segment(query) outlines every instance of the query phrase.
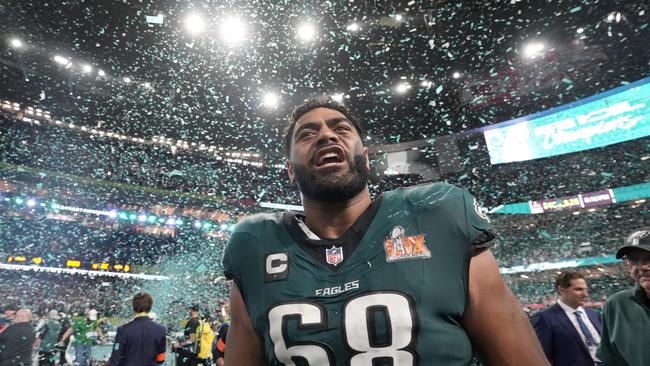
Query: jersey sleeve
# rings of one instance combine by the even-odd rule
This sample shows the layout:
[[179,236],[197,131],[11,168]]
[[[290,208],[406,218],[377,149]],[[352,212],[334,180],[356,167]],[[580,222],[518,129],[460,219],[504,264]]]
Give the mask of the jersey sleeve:
[[255,260],[259,255],[259,247],[257,239],[251,233],[244,231],[239,231],[236,229],[231,236],[224,252],[222,263],[224,270],[224,276],[229,280],[234,280],[243,296],[245,293],[245,287],[252,282],[259,271],[256,265],[257,261]]
[[461,189],[464,208],[465,231],[469,242],[474,253],[480,252],[482,250],[488,248],[495,243],[496,236],[493,230],[486,212],[484,210],[475,198],[465,189]]

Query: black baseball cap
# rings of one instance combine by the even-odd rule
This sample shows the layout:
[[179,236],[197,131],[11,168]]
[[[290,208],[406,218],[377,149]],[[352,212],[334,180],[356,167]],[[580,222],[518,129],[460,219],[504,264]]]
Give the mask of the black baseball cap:
[[643,228],[635,231],[627,237],[625,241],[625,245],[618,250],[616,254],[616,258],[620,259],[628,255],[631,250],[639,249],[644,250],[650,252],[650,228]]
[[195,311],[199,311],[200,309],[199,305],[197,304],[191,304],[189,307],[189,309]]

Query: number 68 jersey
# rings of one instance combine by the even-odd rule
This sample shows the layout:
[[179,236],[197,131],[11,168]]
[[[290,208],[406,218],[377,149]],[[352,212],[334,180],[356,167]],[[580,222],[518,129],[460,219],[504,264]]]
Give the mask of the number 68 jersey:
[[445,183],[434,183],[399,189],[381,194],[341,238],[332,239],[320,238],[308,229],[301,214],[291,212],[255,215],[240,222],[234,231],[226,249],[223,261],[226,277],[237,283],[254,326],[263,343],[264,355],[268,365],[352,366],[469,365],[472,355],[471,343],[460,323],[468,300],[468,278],[469,262],[474,252],[490,246],[494,238],[487,217],[466,190]]

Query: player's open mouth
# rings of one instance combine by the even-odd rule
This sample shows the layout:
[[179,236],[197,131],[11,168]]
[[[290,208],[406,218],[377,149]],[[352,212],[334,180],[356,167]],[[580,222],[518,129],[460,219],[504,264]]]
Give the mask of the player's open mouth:
[[344,162],[344,153],[342,149],[338,146],[333,146],[320,149],[315,155],[314,161],[317,168],[323,168],[336,166]]

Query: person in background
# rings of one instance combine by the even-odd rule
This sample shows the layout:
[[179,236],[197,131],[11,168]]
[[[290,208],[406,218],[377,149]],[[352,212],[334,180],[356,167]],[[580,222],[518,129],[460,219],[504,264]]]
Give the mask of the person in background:
[[61,345],[72,335],[74,335],[73,345],[75,349],[75,359],[74,364],[77,366],[88,366],[92,346],[99,340],[102,344],[104,340],[102,331],[98,320],[97,311],[92,309],[87,312],[86,317],[81,317],[73,321],[72,325],[63,335],[59,345]]
[[28,309],[21,309],[15,312],[15,316],[14,323],[7,327],[5,331],[0,334],[0,366],[26,366],[32,364],[32,352],[36,337],[34,329],[32,325],[32,312]]
[[596,352],[600,339],[602,324],[600,314],[593,310],[582,308],[588,297],[588,286],[584,276],[577,272],[562,272],[556,277],[555,286],[559,296],[556,304],[532,316],[532,322],[546,356],[553,366],[593,366],[601,362],[596,356]]
[[635,283],[633,288],[621,291],[611,296],[607,299],[603,309],[603,316],[604,320],[602,341],[597,354],[608,366],[650,366],[650,228],[645,228],[634,232],[627,237],[622,247],[616,252],[616,258],[623,258]]
[[12,324],[17,309],[16,305],[12,304],[11,304],[4,306],[3,312],[3,316],[0,320],[0,333],[2,333],[8,326]]
[[184,329],[184,338],[176,342],[172,345],[173,349],[177,352],[177,365],[182,366],[196,366],[200,364],[200,362],[193,349],[197,334],[197,329],[200,324],[200,309],[198,304],[194,304],[189,307],[189,313],[190,317],[187,322]]
[[60,317],[57,310],[50,310],[47,315],[42,326],[39,331],[36,342],[35,347],[39,349],[39,354],[38,358],[39,362],[39,366],[47,366],[54,365],[55,355],[57,351],[56,345],[57,345],[61,332],[62,326],[60,322]]
[[109,366],[155,366],[161,364],[165,361],[166,343],[166,328],[154,322],[150,314],[153,304],[153,299],[151,295],[145,292],[139,292],[133,297],[132,306],[135,316],[133,320],[126,324],[118,327],[112,353],[109,362]]

